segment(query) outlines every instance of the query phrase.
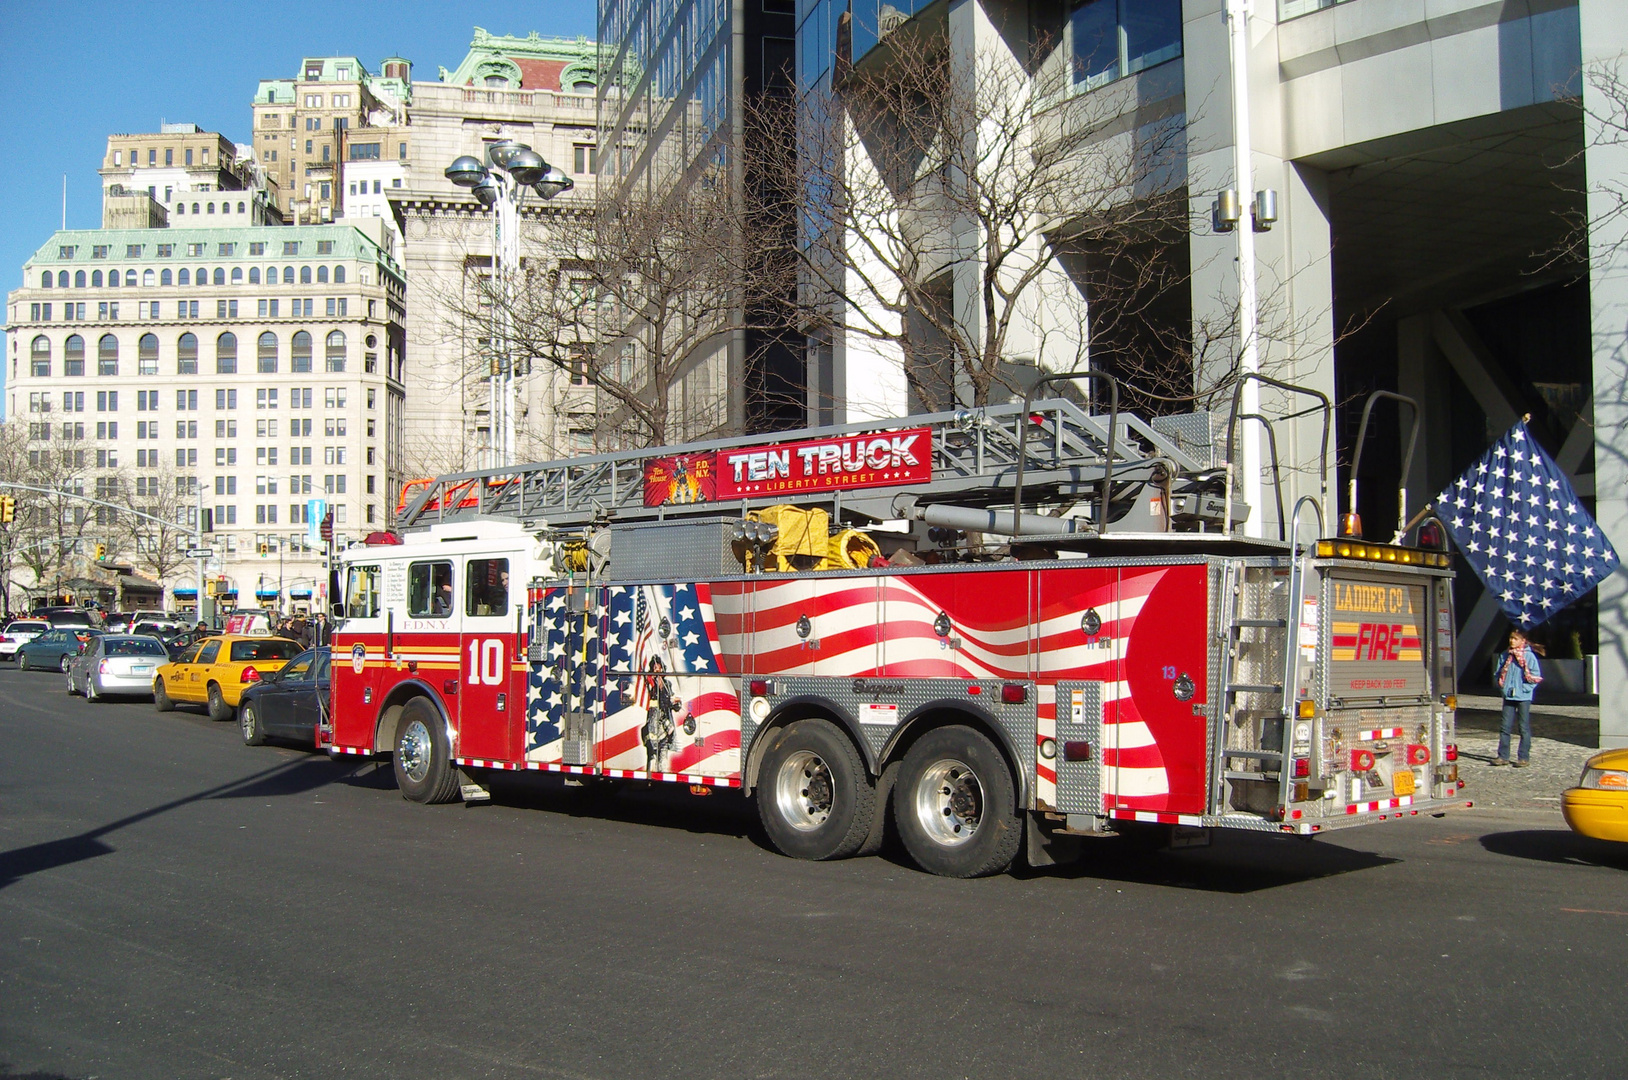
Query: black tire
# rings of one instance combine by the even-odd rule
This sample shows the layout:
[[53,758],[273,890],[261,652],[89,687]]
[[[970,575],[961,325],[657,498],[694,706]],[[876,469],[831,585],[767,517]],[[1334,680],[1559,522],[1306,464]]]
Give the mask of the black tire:
[[393,766],[400,791],[408,800],[426,804],[445,803],[453,800],[459,794],[459,777],[451,762],[449,741],[445,725],[439,713],[430,701],[421,697],[410,700],[404,707],[397,722],[393,758]]
[[163,712],[174,711],[175,703],[168,693],[162,678],[155,678],[153,690],[153,698],[156,711]]
[[224,697],[218,683],[210,682],[206,690],[206,707],[210,719],[218,721],[230,720],[234,718],[234,709],[224,701]]
[[968,878],[1003,872],[1010,866],[1022,844],[1023,832],[1016,808],[1014,782],[1006,758],[988,738],[968,726],[952,726],[929,731],[913,745],[903,761],[893,799],[894,818],[902,843],[920,868],[938,876]]
[[250,746],[260,746],[266,742],[266,735],[264,727],[259,720],[257,711],[252,701],[242,702],[239,708],[239,723],[244,743]]
[[26,654],[18,654],[18,664],[19,670],[27,671],[32,670],[31,664]]
[[758,774],[756,800],[760,818],[771,842],[783,854],[798,859],[825,860],[850,857],[860,851],[871,831],[875,814],[875,786],[855,745],[844,732],[823,719],[804,719],[771,732]]
[[59,670],[62,674],[67,675],[72,665],[72,659],[68,654],[64,653],[59,660]]

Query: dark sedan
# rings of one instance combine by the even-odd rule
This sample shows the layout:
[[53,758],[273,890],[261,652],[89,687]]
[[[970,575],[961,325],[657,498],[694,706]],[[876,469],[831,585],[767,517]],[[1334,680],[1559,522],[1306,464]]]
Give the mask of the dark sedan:
[[78,654],[85,643],[100,635],[100,631],[85,627],[64,627],[48,630],[20,646],[16,653],[17,666],[22,670],[48,670],[66,673],[72,661]]
[[243,691],[238,713],[241,731],[246,745],[262,745],[269,737],[291,739],[315,746],[317,724],[328,699],[330,651],[326,646],[300,653],[278,670],[267,674]]

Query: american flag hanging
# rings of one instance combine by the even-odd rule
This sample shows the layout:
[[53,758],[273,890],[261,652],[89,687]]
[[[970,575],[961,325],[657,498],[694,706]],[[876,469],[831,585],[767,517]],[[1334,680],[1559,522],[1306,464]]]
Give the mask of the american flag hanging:
[[1585,509],[1563,471],[1536,442],[1523,421],[1516,424],[1436,500],[1443,522],[1461,551],[1510,619],[1525,630],[1537,626],[1596,587],[1618,566],[1618,556],[1591,515]]

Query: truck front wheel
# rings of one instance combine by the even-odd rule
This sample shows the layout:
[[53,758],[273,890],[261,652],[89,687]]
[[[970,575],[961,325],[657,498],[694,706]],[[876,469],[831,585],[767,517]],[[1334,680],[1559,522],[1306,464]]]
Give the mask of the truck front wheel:
[[775,848],[789,857],[812,860],[846,858],[858,852],[870,834],[875,812],[875,787],[854,744],[831,723],[818,719],[804,719],[772,732],[762,761],[756,798],[762,824]]
[[458,775],[451,762],[449,742],[445,726],[437,709],[425,698],[414,698],[404,706],[397,725],[394,746],[393,763],[399,789],[407,800],[428,804],[450,802],[459,792]]
[[913,745],[903,761],[893,799],[895,819],[902,842],[916,863],[924,870],[942,876],[967,878],[1002,872],[1012,863],[1024,835],[1016,812],[1014,784],[1005,759],[988,738],[968,726],[951,726],[929,732]]

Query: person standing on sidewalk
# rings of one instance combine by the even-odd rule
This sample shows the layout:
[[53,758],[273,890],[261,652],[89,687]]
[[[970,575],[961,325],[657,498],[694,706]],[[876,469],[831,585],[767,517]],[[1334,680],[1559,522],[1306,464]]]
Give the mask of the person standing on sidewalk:
[[1530,709],[1537,685],[1543,680],[1536,650],[1519,628],[1510,630],[1507,649],[1501,654],[1496,675],[1503,697],[1497,757],[1490,763],[1495,767],[1510,764],[1509,755],[1511,738],[1517,716],[1520,724],[1520,737],[1515,767],[1526,767],[1529,763],[1531,736]]

